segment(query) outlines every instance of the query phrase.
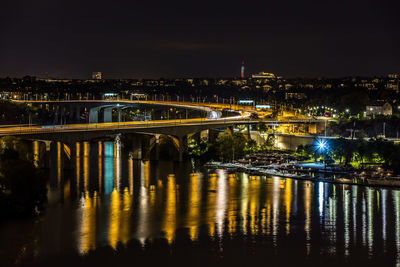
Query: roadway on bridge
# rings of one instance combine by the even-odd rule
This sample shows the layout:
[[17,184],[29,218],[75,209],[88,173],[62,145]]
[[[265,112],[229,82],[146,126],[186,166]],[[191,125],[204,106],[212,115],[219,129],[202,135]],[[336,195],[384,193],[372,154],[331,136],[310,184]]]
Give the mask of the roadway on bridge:
[[[207,125],[211,126],[216,125],[221,125],[246,124],[257,123],[260,121],[251,118],[252,111],[250,107],[246,107],[235,105],[216,103],[202,103],[180,102],[147,101],[113,100],[77,100],[55,101],[20,101],[20,103],[61,103],[72,102],[76,103],[97,102],[102,102],[120,104],[137,104],[162,105],[184,108],[189,108],[200,109],[208,112],[225,109],[237,112],[236,116],[222,117],[183,119],[144,121],[118,122],[102,123],[64,124],[66,125],[46,125],[42,126],[34,125],[14,125],[6,127],[0,127],[0,136],[15,135],[41,134],[50,133],[61,133],[76,132],[93,131],[116,130],[126,130],[133,129],[137,130],[161,127],[173,127],[190,126]],[[310,119],[293,119],[291,120],[271,120],[265,122],[270,124],[279,123],[303,123],[316,122],[316,120]]]
[[[69,132],[94,131],[115,130],[123,130],[134,129],[138,130],[151,128],[162,127],[194,126],[199,125],[212,125],[249,123],[251,122],[256,123],[257,121],[250,120],[251,113],[244,110],[233,110],[239,113],[235,116],[214,118],[176,119],[172,120],[139,121],[123,122],[101,123],[68,124],[64,125],[46,125],[42,126],[34,125],[19,125],[21,126],[12,125],[8,127],[0,127],[0,136],[49,133],[55,133],[60,132],[64,133]],[[19,101],[17,102],[34,103],[77,102],[85,103],[86,102],[103,102],[120,104],[137,103],[155,105],[164,105],[182,108],[189,108],[200,109],[206,111],[213,111],[229,107],[229,105],[219,104],[208,104],[177,102],[145,101],[135,101],[123,100],[119,101],[99,100],[82,100],[80,101],[72,100],[70,101]]]

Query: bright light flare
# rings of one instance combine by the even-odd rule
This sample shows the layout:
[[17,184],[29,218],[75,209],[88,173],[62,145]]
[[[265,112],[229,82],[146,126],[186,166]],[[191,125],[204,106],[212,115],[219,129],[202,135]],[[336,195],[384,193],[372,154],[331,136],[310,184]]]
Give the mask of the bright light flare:
[[328,146],[327,140],[322,139],[318,139],[316,142],[317,149],[320,149],[318,150],[323,151],[327,150]]

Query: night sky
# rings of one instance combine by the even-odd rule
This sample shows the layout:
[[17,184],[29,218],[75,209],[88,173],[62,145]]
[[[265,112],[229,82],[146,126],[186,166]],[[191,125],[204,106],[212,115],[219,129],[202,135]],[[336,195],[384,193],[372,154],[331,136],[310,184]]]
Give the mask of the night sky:
[[345,0],[291,1],[287,0],[265,1],[207,1],[180,1],[60,0],[0,0],[0,77],[32,75],[40,77],[71,78],[89,78],[92,71],[102,71],[105,78],[231,77],[240,75],[240,63],[245,60],[246,74],[262,71],[272,72],[285,77],[316,76],[335,77],[358,75],[369,76],[400,72],[400,0]]

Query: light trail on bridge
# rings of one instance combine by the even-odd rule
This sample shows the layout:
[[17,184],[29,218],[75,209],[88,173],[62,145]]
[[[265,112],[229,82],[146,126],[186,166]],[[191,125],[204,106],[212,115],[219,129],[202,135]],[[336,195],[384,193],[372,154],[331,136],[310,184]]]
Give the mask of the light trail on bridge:
[[[251,120],[251,113],[247,111],[234,110],[240,114],[236,116],[213,118],[201,118],[183,119],[165,120],[143,121],[118,122],[96,123],[71,124],[59,125],[45,125],[41,126],[37,125],[19,125],[21,126],[11,125],[8,127],[0,127],[0,136],[14,135],[35,134],[76,132],[89,131],[120,130],[138,129],[136,130],[160,127],[167,127],[190,126],[204,125],[239,124],[241,123],[246,124],[251,122],[255,123],[259,122]],[[28,103],[54,103],[77,102],[81,103],[92,102],[102,102],[122,104],[125,103],[136,103],[171,106],[182,108],[194,108],[206,111],[215,111],[215,109],[220,109],[226,106],[221,104],[204,104],[204,106],[196,103],[184,103],[152,101],[129,101],[125,100],[119,101],[97,100],[72,100],[68,101],[17,101],[15,102]]]

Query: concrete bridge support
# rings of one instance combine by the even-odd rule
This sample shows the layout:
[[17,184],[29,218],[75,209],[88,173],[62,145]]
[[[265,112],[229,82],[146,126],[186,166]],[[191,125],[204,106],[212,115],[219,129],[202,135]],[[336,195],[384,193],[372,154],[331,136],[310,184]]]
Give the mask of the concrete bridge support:
[[104,112],[103,122],[105,123],[108,122],[112,122],[112,113],[113,107],[106,107],[108,108],[104,108],[103,112]]
[[100,107],[93,107],[95,108],[91,108],[89,112],[89,123],[97,123],[99,122],[98,118],[100,117],[98,116],[100,109]]
[[140,160],[142,159],[142,140],[140,136],[138,135],[134,135],[132,139],[132,152],[131,154],[133,159]]
[[179,151],[178,157],[178,161],[181,162],[183,161],[183,154],[186,149],[187,140],[187,136],[179,136],[178,138],[179,142],[179,146],[178,153]]
[[60,142],[52,142],[50,146],[50,187],[53,188],[57,188],[63,178],[64,162],[64,157],[63,144]]
[[160,149],[159,145],[160,147],[159,141],[160,143],[160,134],[156,134],[152,136],[150,140],[150,144],[149,148],[150,152],[150,159],[155,160],[159,160]]
[[178,161],[181,162],[183,161],[183,155],[186,148],[187,136],[171,136],[173,143],[176,148],[178,152]]

